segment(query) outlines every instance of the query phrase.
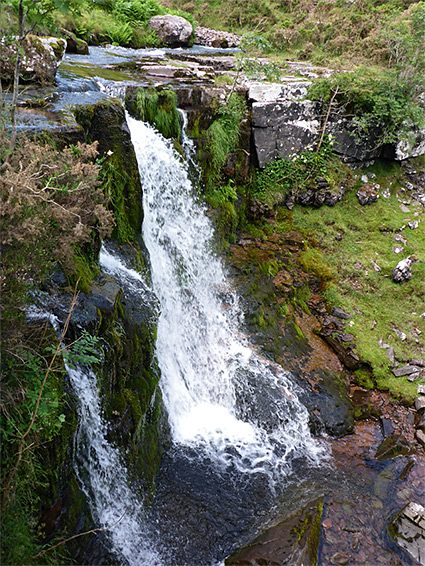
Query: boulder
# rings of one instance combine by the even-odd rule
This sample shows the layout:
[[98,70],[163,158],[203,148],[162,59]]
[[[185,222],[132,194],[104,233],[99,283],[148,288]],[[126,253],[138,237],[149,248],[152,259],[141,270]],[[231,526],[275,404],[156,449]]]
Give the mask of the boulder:
[[67,44],[66,53],[78,54],[83,55],[88,55],[89,53],[88,43],[86,41],[79,38],[73,33],[67,30],[63,29],[62,28],[61,32],[66,38]]
[[[23,43],[23,53],[20,68],[20,77],[23,82],[50,82],[54,80],[59,65],[64,55],[67,43],[64,39],[53,37],[40,37],[28,34]],[[2,61],[1,72],[1,79],[6,82],[12,82],[14,75],[14,70],[16,57],[17,43],[10,43],[3,38],[0,41],[0,60]]]
[[227,48],[238,47],[241,40],[241,36],[236,34],[204,27],[198,26],[195,31],[195,43],[201,45],[218,48]]
[[179,16],[169,15],[165,15],[161,16],[155,16],[150,19],[149,24],[152,29],[156,31],[161,42],[166,45],[172,47],[184,47],[189,45],[193,30],[191,24],[185,19]]
[[407,506],[402,509],[391,521],[388,528],[390,535],[397,545],[406,552],[414,564],[419,566],[425,564],[425,507],[415,502],[410,502]]

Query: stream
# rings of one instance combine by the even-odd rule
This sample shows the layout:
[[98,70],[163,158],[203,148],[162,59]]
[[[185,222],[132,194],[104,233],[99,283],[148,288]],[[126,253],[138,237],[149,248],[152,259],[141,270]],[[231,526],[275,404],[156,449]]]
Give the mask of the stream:
[[[221,260],[212,252],[213,228],[191,179],[188,165],[166,140],[148,125],[127,117],[138,161],[144,196],[143,239],[149,253],[152,283],[147,282],[104,244],[99,258],[102,271],[115,277],[125,291],[147,302],[155,295],[159,304],[156,354],[161,373],[160,386],[170,428],[171,443],[161,462],[153,503],[146,510],[142,495],[129,483],[129,475],[118,449],[108,444],[95,375],[90,370],[69,369],[70,382],[79,402],[79,425],[75,440],[75,471],[90,506],[96,526],[107,527],[108,553],[118,565],[141,566],[213,566],[224,564],[224,559],[269,526],[318,497],[326,498],[318,564],[350,563],[366,566],[410,564],[388,542],[386,531],[387,520],[411,497],[424,502],[424,462],[418,459],[407,481],[399,479],[406,460],[377,463],[372,456],[383,437],[377,423],[362,423],[348,439],[315,438],[309,431],[309,414],[298,398],[299,392],[288,371],[262,356],[243,333],[243,317],[236,292],[228,281]],[[125,84],[141,84],[129,71],[124,72],[119,81],[109,65],[141,56],[141,50],[91,48],[91,56],[66,56],[59,72],[56,87],[47,92],[51,109],[27,117],[23,109],[20,113],[21,127],[43,127],[70,104],[90,104],[117,92]],[[164,50],[143,51],[147,57],[163,57]],[[337,552],[350,556],[349,562],[334,562]],[[182,145],[190,155],[190,139]]]

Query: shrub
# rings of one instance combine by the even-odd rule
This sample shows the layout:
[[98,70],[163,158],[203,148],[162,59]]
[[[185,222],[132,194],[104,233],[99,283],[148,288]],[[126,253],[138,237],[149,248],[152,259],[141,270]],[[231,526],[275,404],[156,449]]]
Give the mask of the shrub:
[[295,155],[292,159],[286,159],[278,158],[274,161],[267,163],[263,171],[258,172],[253,189],[253,196],[262,200],[269,201],[272,203],[281,201],[285,196],[291,192],[296,192],[302,188],[306,188],[313,183],[316,177],[320,176],[325,178],[332,185],[334,182],[334,176],[335,164],[332,159],[332,138],[326,138],[319,151],[304,150],[299,154]]
[[211,125],[206,132],[207,140],[207,147],[211,155],[210,166],[207,184],[208,188],[216,184],[219,180],[228,155],[237,148],[240,131],[240,125],[244,115],[246,107],[245,102],[239,95],[232,94],[227,104],[221,107],[217,111],[217,118]]

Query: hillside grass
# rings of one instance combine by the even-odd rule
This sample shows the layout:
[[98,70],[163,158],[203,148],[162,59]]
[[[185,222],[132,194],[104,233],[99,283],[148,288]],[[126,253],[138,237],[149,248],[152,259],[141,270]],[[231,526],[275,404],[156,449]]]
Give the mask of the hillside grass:
[[[416,394],[417,383],[409,383],[406,377],[396,378],[392,375],[389,361],[384,350],[379,345],[380,340],[394,347],[397,359],[402,362],[425,356],[425,316],[421,316],[425,310],[425,212],[423,206],[413,204],[405,205],[411,212],[403,212],[400,207],[409,200],[409,193],[401,190],[406,187],[403,167],[397,164],[377,163],[366,171],[376,174],[374,181],[389,190],[390,196],[387,200],[381,196],[376,203],[366,206],[359,205],[356,193],[361,184],[360,176],[365,170],[355,172],[358,178],[353,187],[335,207],[308,208],[297,205],[292,211],[280,208],[276,230],[300,230],[307,240],[307,249],[304,253],[304,267],[322,278],[322,292],[330,307],[337,306],[355,316],[345,329],[354,336],[358,355],[372,367],[372,383],[382,390],[387,390],[395,397],[411,402]],[[420,260],[412,266],[412,279],[397,285],[392,281],[391,274],[397,263],[410,255],[415,255]],[[419,220],[418,228],[412,230],[408,226],[408,221]],[[395,331],[406,333],[406,339],[402,341]],[[403,249],[400,254],[394,253],[394,247],[401,245]],[[405,244],[396,241],[400,236],[406,240]],[[423,159],[417,163],[418,167],[424,167]]]
[[390,22],[395,21],[410,6],[417,3],[410,0],[364,0],[360,1],[340,0],[320,0],[314,2],[310,0],[245,0],[229,0],[224,11],[220,0],[189,0],[185,2],[174,0],[160,0],[163,5],[170,8],[179,8],[191,13],[200,25],[240,33],[255,30],[265,35],[274,47],[276,54],[286,59],[300,60],[309,60],[316,64],[337,68],[345,68],[364,63],[388,64],[391,56],[384,36]]

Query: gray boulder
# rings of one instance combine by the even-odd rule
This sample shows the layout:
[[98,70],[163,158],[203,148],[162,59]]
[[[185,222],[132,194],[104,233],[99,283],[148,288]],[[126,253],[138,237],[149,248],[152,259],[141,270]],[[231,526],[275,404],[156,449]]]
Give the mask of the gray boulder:
[[155,16],[150,19],[149,24],[152,29],[156,31],[161,42],[166,45],[172,47],[181,47],[188,46],[193,31],[192,26],[187,20],[179,16],[169,15],[165,15],[161,16]]

